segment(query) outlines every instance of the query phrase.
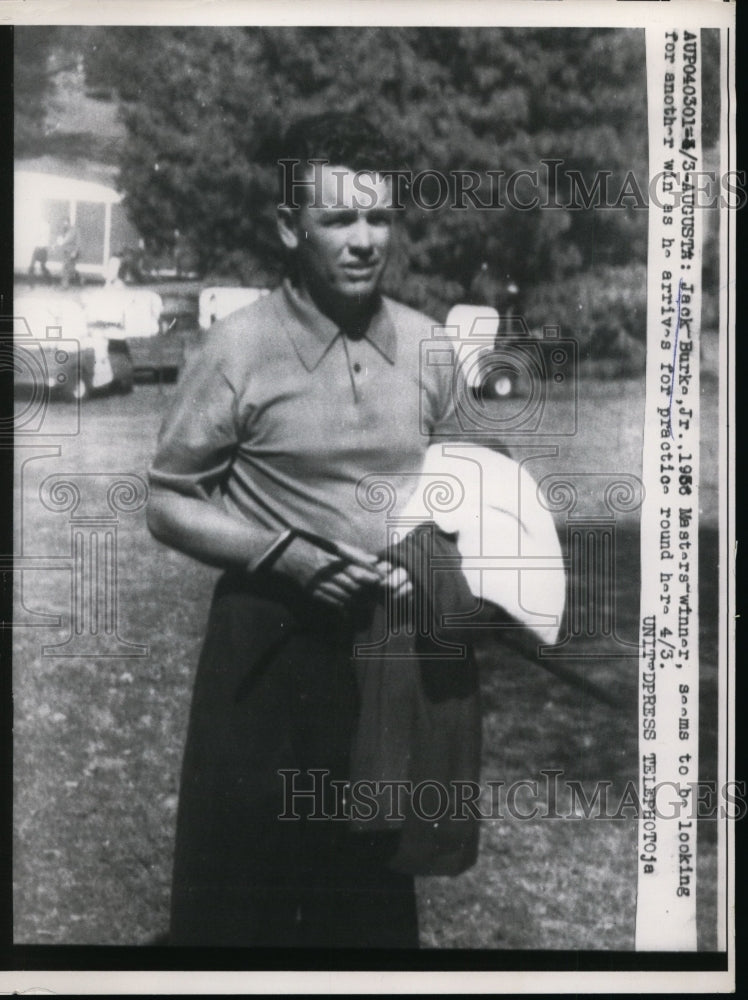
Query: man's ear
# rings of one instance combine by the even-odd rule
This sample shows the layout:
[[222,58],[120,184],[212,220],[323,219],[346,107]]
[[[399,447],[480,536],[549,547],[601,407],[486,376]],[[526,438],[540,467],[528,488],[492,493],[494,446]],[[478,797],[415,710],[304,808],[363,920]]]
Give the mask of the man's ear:
[[298,211],[285,206],[280,206],[277,210],[277,225],[280,238],[283,244],[286,249],[292,251],[297,249],[299,243],[298,226]]

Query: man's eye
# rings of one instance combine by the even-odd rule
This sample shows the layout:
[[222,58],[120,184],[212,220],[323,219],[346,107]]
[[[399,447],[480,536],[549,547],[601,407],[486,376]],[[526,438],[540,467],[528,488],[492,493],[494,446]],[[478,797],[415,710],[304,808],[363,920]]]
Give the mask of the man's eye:
[[378,212],[376,213],[372,213],[367,217],[370,225],[379,226],[384,226],[389,227],[392,223],[392,218],[390,214],[386,212]]
[[341,213],[332,213],[323,217],[321,221],[323,226],[328,227],[344,227],[352,225],[356,220],[356,215],[352,213],[339,212]]

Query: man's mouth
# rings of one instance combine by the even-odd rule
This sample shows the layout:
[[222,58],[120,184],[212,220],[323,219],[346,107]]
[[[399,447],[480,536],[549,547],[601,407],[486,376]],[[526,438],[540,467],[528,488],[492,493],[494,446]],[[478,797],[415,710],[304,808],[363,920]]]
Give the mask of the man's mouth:
[[352,263],[344,265],[344,269],[347,274],[359,277],[365,277],[371,275],[376,269],[376,262],[369,262],[365,263]]

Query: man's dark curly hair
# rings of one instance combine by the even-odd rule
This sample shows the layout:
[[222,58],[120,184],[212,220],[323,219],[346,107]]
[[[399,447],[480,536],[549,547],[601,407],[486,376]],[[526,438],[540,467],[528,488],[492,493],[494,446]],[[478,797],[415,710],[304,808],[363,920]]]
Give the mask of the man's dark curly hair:
[[352,170],[386,171],[396,169],[394,148],[384,135],[363,114],[336,112],[326,112],[299,119],[290,125],[283,138],[279,160],[295,161],[294,170],[288,165],[279,168],[280,196],[284,204],[291,205],[299,199],[294,198],[293,178],[299,178],[310,160],[323,160],[334,166],[346,167]]

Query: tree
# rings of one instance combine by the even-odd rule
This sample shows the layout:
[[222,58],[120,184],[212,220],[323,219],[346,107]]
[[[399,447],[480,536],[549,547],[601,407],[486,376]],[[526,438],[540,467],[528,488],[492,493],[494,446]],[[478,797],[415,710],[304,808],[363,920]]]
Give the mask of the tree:
[[48,98],[52,88],[53,76],[49,65],[56,28],[42,27],[14,27],[14,108],[15,112],[14,141],[16,155],[23,155],[36,146],[42,136]]
[[57,111],[73,105],[76,84],[83,65],[83,42],[89,30],[70,26],[33,26],[13,27],[14,53],[14,150],[16,157],[50,155],[65,159],[90,159],[111,163],[116,156],[116,150],[111,147],[111,138],[86,131],[60,131]]

